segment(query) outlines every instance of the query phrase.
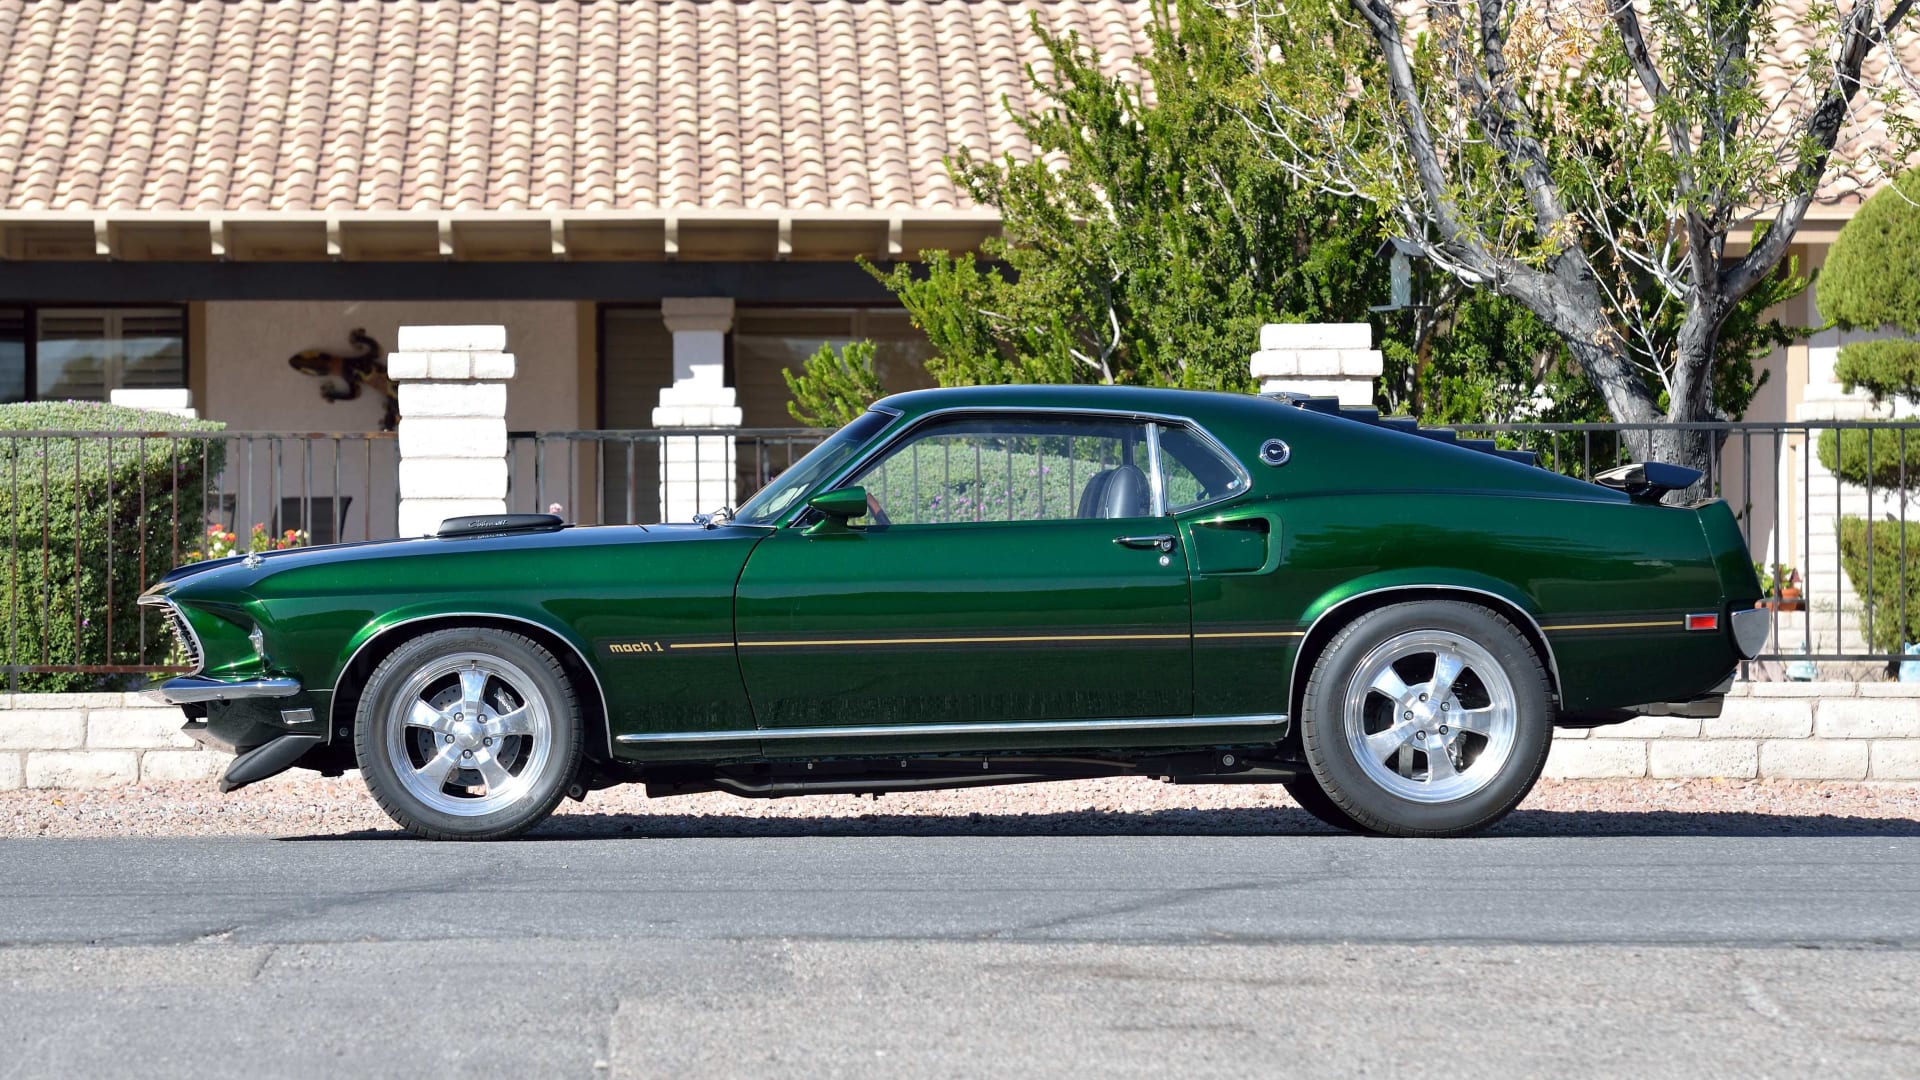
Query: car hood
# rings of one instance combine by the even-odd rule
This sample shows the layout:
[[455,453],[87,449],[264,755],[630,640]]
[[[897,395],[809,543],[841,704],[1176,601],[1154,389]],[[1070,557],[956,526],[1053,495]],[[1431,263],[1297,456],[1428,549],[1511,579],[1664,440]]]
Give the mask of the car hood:
[[297,571],[398,559],[410,560],[560,549],[698,542],[766,536],[767,528],[725,525],[710,527],[694,524],[658,524],[654,525],[581,526],[452,537],[429,536],[365,541],[270,551],[181,565],[165,575],[146,592],[164,596],[182,592],[244,592],[270,578]]

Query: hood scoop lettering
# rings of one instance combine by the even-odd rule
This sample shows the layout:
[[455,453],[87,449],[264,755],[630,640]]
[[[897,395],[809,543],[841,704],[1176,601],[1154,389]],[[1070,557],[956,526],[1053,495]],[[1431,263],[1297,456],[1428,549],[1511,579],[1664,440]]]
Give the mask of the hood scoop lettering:
[[443,520],[433,536],[441,538],[503,534],[508,533],[554,531],[564,527],[563,518],[550,514],[489,514],[450,517]]

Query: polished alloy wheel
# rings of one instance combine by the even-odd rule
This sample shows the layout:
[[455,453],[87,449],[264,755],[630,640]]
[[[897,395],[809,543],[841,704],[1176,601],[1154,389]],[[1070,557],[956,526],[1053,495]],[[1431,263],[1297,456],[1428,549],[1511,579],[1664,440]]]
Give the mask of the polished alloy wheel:
[[388,761],[407,792],[425,806],[452,816],[471,817],[493,813],[525,799],[554,759],[555,739],[551,714],[533,679],[522,668],[500,657],[476,652],[461,652],[435,658],[408,678],[395,700],[385,739]]
[[1473,794],[1497,778],[1514,749],[1516,726],[1515,692],[1506,672],[1485,648],[1457,634],[1439,630],[1415,630],[1393,636],[1372,649],[1357,666],[1346,693],[1343,728],[1348,745],[1366,777],[1382,789],[1407,800],[1426,803],[1448,803]]

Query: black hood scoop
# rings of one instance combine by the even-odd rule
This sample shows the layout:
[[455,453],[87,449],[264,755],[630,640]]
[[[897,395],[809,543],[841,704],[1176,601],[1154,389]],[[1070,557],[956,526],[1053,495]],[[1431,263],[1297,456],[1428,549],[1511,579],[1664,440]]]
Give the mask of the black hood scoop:
[[566,526],[561,517],[550,514],[490,514],[451,517],[444,519],[434,534],[438,538],[462,537],[516,533],[554,531]]

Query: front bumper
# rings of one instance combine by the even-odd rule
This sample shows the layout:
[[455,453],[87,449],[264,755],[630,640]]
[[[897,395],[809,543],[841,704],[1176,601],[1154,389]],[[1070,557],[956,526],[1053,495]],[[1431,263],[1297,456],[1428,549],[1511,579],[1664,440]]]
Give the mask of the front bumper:
[[313,695],[306,694],[298,681],[290,678],[264,678],[223,682],[195,674],[176,677],[145,691],[153,699],[181,706],[189,719],[183,731],[204,746],[236,754],[219,783],[223,793],[265,779],[297,765],[326,745],[326,727],[318,721],[324,713]]
[[286,698],[299,694],[303,688],[297,680],[286,678],[266,678],[236,681],[222,681],[198,675],[184,675],[166,681],[145,691],[146,695],[167,704],[184,705],[231,701],[256,698]]

